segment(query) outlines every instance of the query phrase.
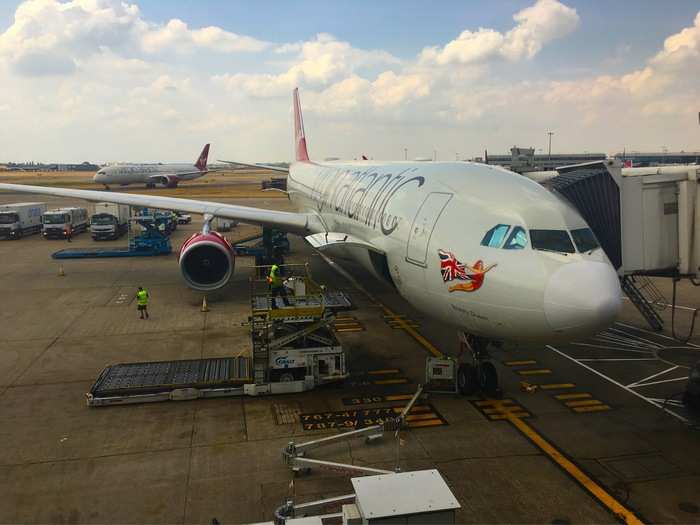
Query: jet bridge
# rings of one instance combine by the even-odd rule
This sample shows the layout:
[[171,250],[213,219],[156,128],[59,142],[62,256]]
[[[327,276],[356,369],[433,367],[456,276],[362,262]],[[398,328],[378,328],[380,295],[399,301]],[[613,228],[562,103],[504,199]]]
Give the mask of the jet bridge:
[[655,330],[662,330],[663,322],[656,309],[664,307],[666,303],[647,276],[661,276],[675,279],[690,278],[695,282],[700,272],[700,201],[698,189],[698,177],[700,170],[698,165],[623,169],[618,160],[605,160],[558,168],[554,177],[533,176],[532,178],[565,197],[582,215],[596,235],[607,256],[618,271],[624,291]]

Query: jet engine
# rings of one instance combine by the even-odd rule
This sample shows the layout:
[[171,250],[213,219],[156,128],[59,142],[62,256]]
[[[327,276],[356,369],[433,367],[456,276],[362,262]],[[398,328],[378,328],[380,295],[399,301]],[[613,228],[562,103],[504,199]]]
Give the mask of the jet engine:
[[200,291],[213,291],[225,286],[233,274],[235,261],[235,254],[232,245],[221,235],[217,231],[195,233],[183,243],[178,257],[181,273],[190,288]]
[[179,178],[175,176],[169,175],[156,175],[158,176],[153,176],[148,179],[154,184],[160,184],[167,188],[176,188],[179,182]]

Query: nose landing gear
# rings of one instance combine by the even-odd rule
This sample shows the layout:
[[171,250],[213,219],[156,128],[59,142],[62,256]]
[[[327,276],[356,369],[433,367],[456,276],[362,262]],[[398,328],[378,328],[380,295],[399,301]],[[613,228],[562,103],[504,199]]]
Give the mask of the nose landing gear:
[[[481,337],[464,333],[460,333],[460,363],[457,370],[457,386],[460,393],[464,395],[470,395],[480,391],[490,397],[499,397],[501,393],[499,386],[497,370],[491,361],[488,350],[489,340]],[[467,361],[464,361],[464,354],[468,354]]]

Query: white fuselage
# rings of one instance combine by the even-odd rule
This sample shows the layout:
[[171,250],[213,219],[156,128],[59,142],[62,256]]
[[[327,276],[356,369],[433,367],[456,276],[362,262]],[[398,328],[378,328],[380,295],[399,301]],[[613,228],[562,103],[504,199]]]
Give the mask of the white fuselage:
[[169,178],[174,178],[178,181],[190,180],[198,178],[206,174],[207,170],[199,170],[192,164],[136,164],[132,165],[115,165],[102,168],[96,173],[93,179],[96,183],[107,185],[147,184],[164,183]]
[[[460,162],[398,162],[379,165],[367,161],[352,163],[295,163],[290,167],[288,185],[290,199],[300,211],[316,214],[325,227],[319,231],[343,233],[371,244],[381,253],[371,254],[372,250],[359,244],[329,248],[351,256],[376,275],[389,274],[400,294],[423,312],[472,334],[499,340],[550,341],[585,337],[605,328],[612,323],[621,305],[621,293],[616,273],[602,249],[564,251],[533,249],[530,230],[565,231],[571,241],[571,231],[589,228],[579,214],[568,202],[527,178],[495,166]],[[495,227],[517,235],[509,242],[483,244],[485,235]]]

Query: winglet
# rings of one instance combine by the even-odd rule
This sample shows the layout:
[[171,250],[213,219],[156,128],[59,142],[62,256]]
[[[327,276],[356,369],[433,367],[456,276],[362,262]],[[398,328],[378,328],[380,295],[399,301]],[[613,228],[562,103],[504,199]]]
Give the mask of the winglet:
[[296,161],[308,161],[309,159],[306,143],[302,114],[299,99],[298,88],[295,88],[293,92],[293,100],[295,124],[295,145]]
[[207,169],[208,156],[209,152],[210,144],[206,144],[203,149],[195,164],[196,168],[201,171],[206,171]]

